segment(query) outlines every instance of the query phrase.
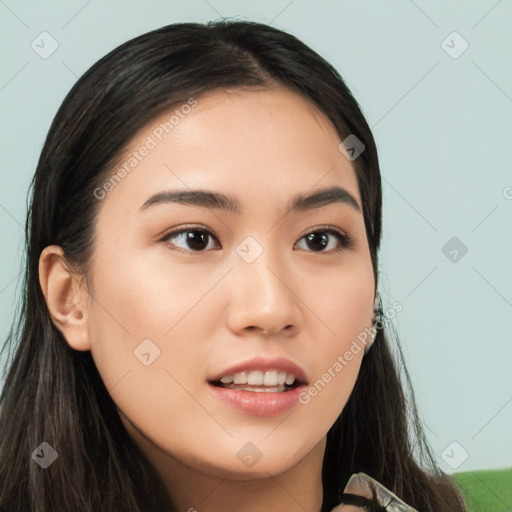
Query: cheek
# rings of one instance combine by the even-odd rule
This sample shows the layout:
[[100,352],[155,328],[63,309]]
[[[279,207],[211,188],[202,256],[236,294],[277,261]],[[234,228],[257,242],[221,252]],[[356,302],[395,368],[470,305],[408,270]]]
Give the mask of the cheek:
[[323,354],[338,355],[339,351],[346,351],[353,340],[362,332],[371,325],[375,290],[371,261],[369,255],[365,257],[354,254],[337,270],[331,270],[318,278],[313,287],[311,282],[303,284],[302,295],[307,298],[307,304],[319,321],[318,333],[323,345]]
[[[123,265],[117,265],[115,259],[107,259],[105,250],[95,263],[94,274],[95,295],[91,303],[90,333],[92,344],[91,352],[99,372],[111,396],[123,413],[142,429],[156,425],[179,425],[182,420],[187,422],[186,434],[195,435],[188,419],[205,413],[191,397],[199,394],[205,382],[197,377],[201,361],[204,365],[207,330],[203,326],[218,323],[219,315],[215,310],[215,295],[207,292],[218,279],[210,274],[202,279],[197,273],[173,271],[170,265],[141,258],[123,258]],[[193,425],[202,425],[199,420]],[[195,278],[191,287],[191,277]]]
[[[96,261],[94,270],[96,294],[93,306],[97,314],[95,324],[103,329],[113,329],[120,332],[123,339],[128,335],[133,343],[138,339],[150,338],[154,337],[163,341],[176,328],[208,291],[213,279],[203,279],[199,273],[177,268],[157,251],[138,257],[129,255],[136,252],[132,249],[118,249],[116,258],[108,256],[108,251],[104,251],[101,260]],[[121,264],[118,259],[120,253],[124,253]]]
[[341,412],[349,397],[358,376],[366,342],[370,339],[370,332],[375,288],[371,261],[368,254],[368,258],[354,258],[341,272],[333,273],[322,289],[318,288],[309,292],[309,305],[319,320],[318,334],[315,338],[315,373],[308,387],[301,396],[301,403],[320,413],[327,423],[332,424]]

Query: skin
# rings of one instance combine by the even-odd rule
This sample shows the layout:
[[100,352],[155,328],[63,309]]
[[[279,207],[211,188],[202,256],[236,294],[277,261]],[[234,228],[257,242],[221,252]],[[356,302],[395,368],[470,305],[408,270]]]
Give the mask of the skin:
[[[96,241],[90,275],[92,290],[67,267],[59,246],[46,247],[40,258],[40,282],[52,319],[74,350],[90,350],[100,373],[120,413],[124,425],[161,474],[179,510],[205,512],[236,510],[247,512],[266,510],[319,512],[322,501],[321,471],[326,433],[341,412],[355,384],[363,354],[362,350],[306,405],[298,404],[289,412],[273,418],[254,417],[238,411],[212,396],[207,377],[254,356],[284,356],[299,365],[314,384],[372,321],[375,286],[362,213],[343,203],[333,203],[304,212],[284,214],[290,198],[334,185],[345,188],[362,207],[353,164],[338,150],[340,139],[333,125],[304,98],[282,87],[270,90],[214,91],[197,98],[198,104],[99,204]],[[237,214],[218,209],[166,203],[139,210],[149,197],[164,190],[202,188],[237,197],[243,210]],[[329,233],[329,247],[315,251],[304,237],[323,225],[333,226],[352,237],[353,247],[346,249]],[[163,242],[163,235],[188,224],[214,233],[203,252],[194,252],[182,234]],[[134,349],[147,337],[160,349],[160,356],[147,367],[134,356]],[[249,265],[235,250],[248,235],[254,238],[264,251]],[[261,452],[261,459],[247,468],[236,455],[250,441]],[[130,145],[130,152],[141,147],[158,123],[170,117],[168,112],[141,131]]]

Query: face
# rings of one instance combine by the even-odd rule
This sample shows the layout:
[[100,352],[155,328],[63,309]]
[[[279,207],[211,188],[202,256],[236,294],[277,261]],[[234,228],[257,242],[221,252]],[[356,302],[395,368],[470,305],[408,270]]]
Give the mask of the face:
[[[230,472],[243,479],[286,471],[324,442],[325,435],[342,410],[355,384],[364,351],[353,352],[349,361],[344,356],[362,331],[371,326],[374,291],[374,280],[356,176],[352,163],[337,149],[341,141],[332,125],[307,101],[284,88],[267,91],[215,91],[195,99],[166,125],[176,109],[151,123],[132,140],[130,152],[116,169],[130,169],[98,191],[97,238],[91,267],[94,290],[87,311],[87,338],[92,356],[129,432],[164,457],[211,474]],[[331,187],[338,189],[310,200],[296,201],[299,196],[310,196]],[[223,201],[205,195],[196,200],[191,192],[200,191],[223,195]],[[175,192],[187,192],[180,203]]]

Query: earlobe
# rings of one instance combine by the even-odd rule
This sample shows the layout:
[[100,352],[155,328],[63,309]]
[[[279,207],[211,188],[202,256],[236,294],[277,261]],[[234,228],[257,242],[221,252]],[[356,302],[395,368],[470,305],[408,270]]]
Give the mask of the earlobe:
[[39,281],[52,322],[61,332],[70,346],[74,349],[79,351],[90,350],[90,343],[87,320],[87,293],[79,283],[77,277],[66,263],[64,256],[64,252],[61,247],[53,245],[45,248],[40,255],[39,264]]

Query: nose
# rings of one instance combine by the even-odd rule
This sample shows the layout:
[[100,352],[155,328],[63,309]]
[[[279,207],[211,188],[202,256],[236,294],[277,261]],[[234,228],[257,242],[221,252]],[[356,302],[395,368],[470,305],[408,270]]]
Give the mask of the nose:
[[227,323],[232,332],[242,336],[250,332],[258,331],[262,334],[281,334],[287,336],[295,335],[300,330],[302,317],[300,306],[301,302],[294,290],[295,279],[290,268],[286,268],[283,259],[265,249],[257,259],[249,263],[242,257],[236,255],[233,269],[231,273],[231,285],[230,301],[227,314]]

